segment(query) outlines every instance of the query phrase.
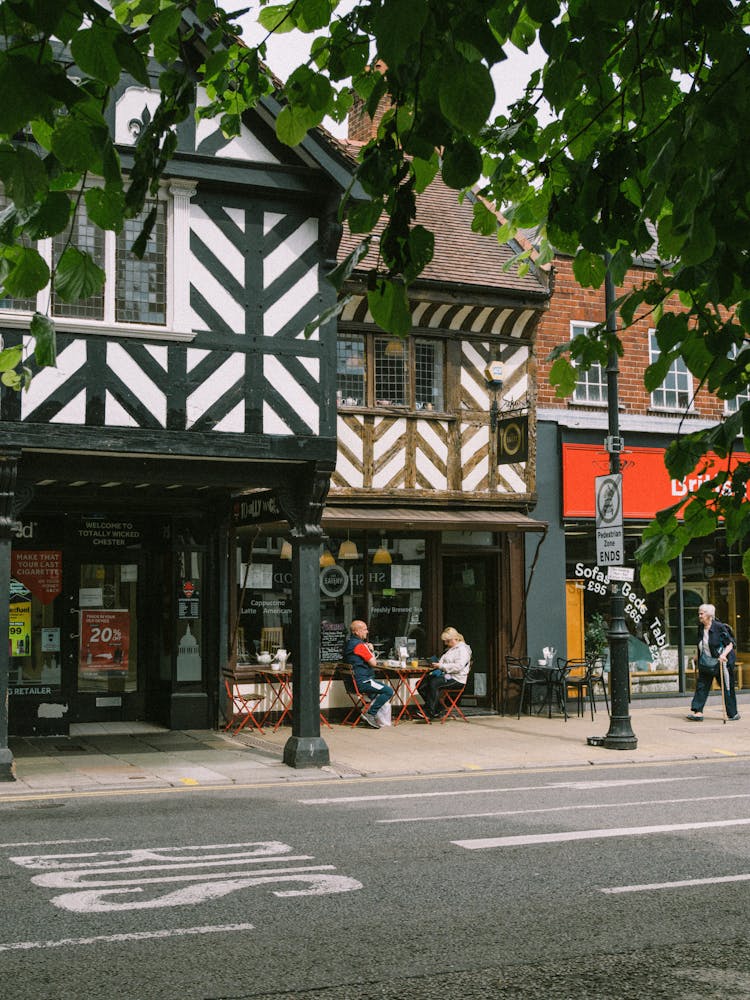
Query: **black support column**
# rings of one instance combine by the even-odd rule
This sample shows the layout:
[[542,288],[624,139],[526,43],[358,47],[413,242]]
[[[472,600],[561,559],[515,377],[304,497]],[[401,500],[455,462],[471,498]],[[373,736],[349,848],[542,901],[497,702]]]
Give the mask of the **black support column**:
[[11,554],[11,533],[14,522],[13,505],[18,464],[20,453],[6,451],[0,457],[0,781],[15,781],[15,762],[8,744],[9,726],[9,705],[8,701],[10,660],[8,639],[9,627],[9,597]]
[[319,654],[320,632],[320,609],[319,560],[322,532],[320,521],[330,481],[330,469],[317,469],[308,476],[301,476],[293,486],[277,490],[278,503],[292,526],[292,681],[293,689],[292,734],[285,745],[283,759],[288,766],[299,768],[322,767],[330,763],[329,748],[320,735],[320,669]]

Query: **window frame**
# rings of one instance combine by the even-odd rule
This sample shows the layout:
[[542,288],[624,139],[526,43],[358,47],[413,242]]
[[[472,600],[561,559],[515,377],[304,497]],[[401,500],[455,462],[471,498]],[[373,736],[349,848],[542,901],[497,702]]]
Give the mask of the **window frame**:
[[[190,200],[197,190],[196,182],[171,181],[160,186],[157,198],[165,207],[165,322],[161,324],[117,321],[116,315],[117,273],[117,234],[109,229],[104,231],[103,265],[107,278],[104,287],[104,314],[102,319],[72,316],[53,315],[50,284],[46,286],[36,295],[36,311],[51,318],[57,331],[109,336],[122,336],[135,339],[184,341],[194,339],[190,301],[189,267],[184,266],[189,254],[190,236]],[[28,309],[12,309],[0,306],[0,323],[7,328],[27,328],[34,312]],[[36,248],[51,269],[53,256],[53,237],[37,241]],[[95,181],[90,186],[97,186]]]
[[[694,406],[694,398],[695,392],[692,376],[683,359],[677,357],[671,364],[664,382],[650,394],[650,406],[652,410],[674,413],[679,413],[692,410]],[[649,342],[649,364],[654,364],[661,354],[656,337],[655,327],[648,330]],[[672,376],[675,380],[675,388],[666,388],[665,383]],[[669,392],[676,396],[676,401],[674,405],[669,404],[667,400]],[[686,401],[683,406],[679,401],[679,394],[682,390],[686,395]],[[679,383],[682,378],[685,382],[685,389],[681,390]],[[657,394],[662,394],[663,402],[658,401]]]
[[[411,336],[402,340],[377,331],[365,331],[354,329],[340,329],[337,342],[336,381],[337,408],[344,410],[365,409],[379,412],[397,412],[407,414],[445,414],[449,412],[447,406],[447,343],[444,337]],[[376,401],[376,346],[384,341],[391,341],[403,346],[406,353],[404,383],[404,402]],[[422,361],[418,364],[418,347],[421,343],[438,346],[443,357],[436,363],[440,366],[441,384],[439,388],[440,405],[417,400],[417,371],[425,366]],[[363,344],[363,359],[360,367],[363,380],[363,400],[346,403],[347,399],[355,400],[355,396],[346,396],[347,387],[341,387],[339,380],[341,363],[344,358],[339,352],[339,346],[344,342],[352,342],[356,340]]]
[[[726,415],[731,415],[737,413],[741,406],[745,403],[750,401],[750,384],[746,389],[730,399],[724,399],[724,411]],[[735,360],[739,352],[738,346],[734,344],[727,356],[730,360]]]
[[[574,364],[576,372],[576,385],[570,402],[578,404],[602,407],[608,406],[608,382],[606,370],[598,361],[597,362],[587,370],[580,369]],[[570,340],[579,335],[599,325],[597,322],[570,320]],[[601,397],[597,399],[589,398],[589,391],[597,387],[601,390]],[[598,380],[593,379],[592,375],[597,372],[600,376]]]

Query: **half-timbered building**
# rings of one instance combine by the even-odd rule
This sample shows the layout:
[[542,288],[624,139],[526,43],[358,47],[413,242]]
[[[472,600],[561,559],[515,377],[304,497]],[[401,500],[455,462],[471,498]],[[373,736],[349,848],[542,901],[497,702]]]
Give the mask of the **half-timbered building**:
[[[70,304],[41,293],[38,300],[0,300],[0,329],[6,347],[24,341],[32,310],[50,311],[58,330],[58,366],[36,371],[27,393],[2,388],[0,403],[0,462],[4,534],[0,547],[0,577],[9,593],[10,656],[0,651],[0,695],[9,692],[8,729],[15,734],[65,733],[71,723],[142,719],[174,728],[211,727],[219,720],[220,680],[230,650],[228,595],[239,571],[228,545],[233,498],[270,490],[292,540],[295,669],[302,688],[317,686],[319,593],[306,582],[318,577],[321,510],[336,458],[335,327],[329,323],[305,337],[304,326],[335,300],[323,272],[334,263],[339,233],[335,220],[340,194],[351,182],[351,163],[341,145],[320,131],[292,150],[277,143],[273,125],[278,106],[271,97],[245,117],[241,135],[227,141],[215,120],[188,121],[179,129],[179,147],[156,197],[157,222],[142,261],[127,252],[141,220],[136,220],[120,235],[95,229],[79,205],[71,239],[90,251],[108,275],[102,295]],[[157,92],[123,82],[109,118],[125,165],[134,142],[158,99]],[[319,737],[317,695],[309,733],[295,726],[286,761],[294,765],[327,762],[327,749]],[[40,245],[51,262],[63,245],[56,237]],[[0,740],[4,775],[13,771],[7,741]]]
[[[435,233],[435,257],[409,291],[413,328],[407,339],[391,338],[375,325],[367,303],[367,257],[348,283],[338,328],[336,370],[337,458],[322,522],[326,537],[320,556],[321,661],[338,659],[349,621],[366,618],[377,653],[388,658],[403,645],[418,658],[441,653],[440,632],[448,624],[461,630],[474,651],[474,664],[464,702],[495,711],[502,702],[502,663],[507,652],[525,652],[525,557],[532,556],[544,534],[544,524],[527,516],[536,499],[536,373],[532,347],[539,318],[548,306],[549,290],[545,274],[532,265],[525,274],[513,260],[520,248],[472,232],[473,204],[445,186],[439,176],[418,199],[417,221]],[[277,559],[264,587],[259,577],[240,602],[244,637],[257,644],[264,625],[291,621],[282,562]],[[261,531],[252,546],[261,562],[281,552],[281,540]],[[349,134],[366,141],[373,123],[354,116]],[[357,238],[345,231],[339,250],[340,259],[356,246]],[[251,527],[239,527],[238,536],[248,540]]]

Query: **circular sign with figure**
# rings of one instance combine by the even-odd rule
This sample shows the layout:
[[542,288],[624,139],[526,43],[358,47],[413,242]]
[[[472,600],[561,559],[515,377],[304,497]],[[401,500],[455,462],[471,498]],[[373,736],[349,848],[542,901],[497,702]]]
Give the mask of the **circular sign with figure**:
[[194,591],[194,586],[192,582],[188,580],[183,583],[183,592],[185,596],[189,598],[193,595]]
[[323,568],[320,573],[320,589],[326,596],[335,598],[343,595],[349,587],[349,577],[347,572],[338,565]]

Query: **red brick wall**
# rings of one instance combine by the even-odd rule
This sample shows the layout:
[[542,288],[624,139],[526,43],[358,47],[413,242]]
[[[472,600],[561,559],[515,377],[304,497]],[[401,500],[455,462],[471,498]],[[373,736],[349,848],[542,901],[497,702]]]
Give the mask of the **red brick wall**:
[[[536,352],[538,363],[538,407],[543,408],[586,409],[585,404],[571,402],[571,398],[562,399],[556,396],[554,388],[549,384],[550,362],[546,359],[554,346],[570,341],[570,322],[601,323],[605,318],[604,285],[598,289],[580,288],[573,275],[571,259],[558,257],[555,260],[555,283],[549,311],[543,315],[539,325],[536,341]],[[618,398],[628,413],[645,414],[651,410],[650,397],[643,384],[643,375],[649,363],[649,332],[655,325],[653,317],[645,306],[638,310],[634,323],[629,329],[620,333],[625,355],[619,359]],[[724,412],[724,403],[704,391],[696,398],[694,412],[709,419],[720,419]],[[649,271],[635,267],[629,274],[624,286],[616,289],[616,298],[620,297],[626,290],[640,285]]]

